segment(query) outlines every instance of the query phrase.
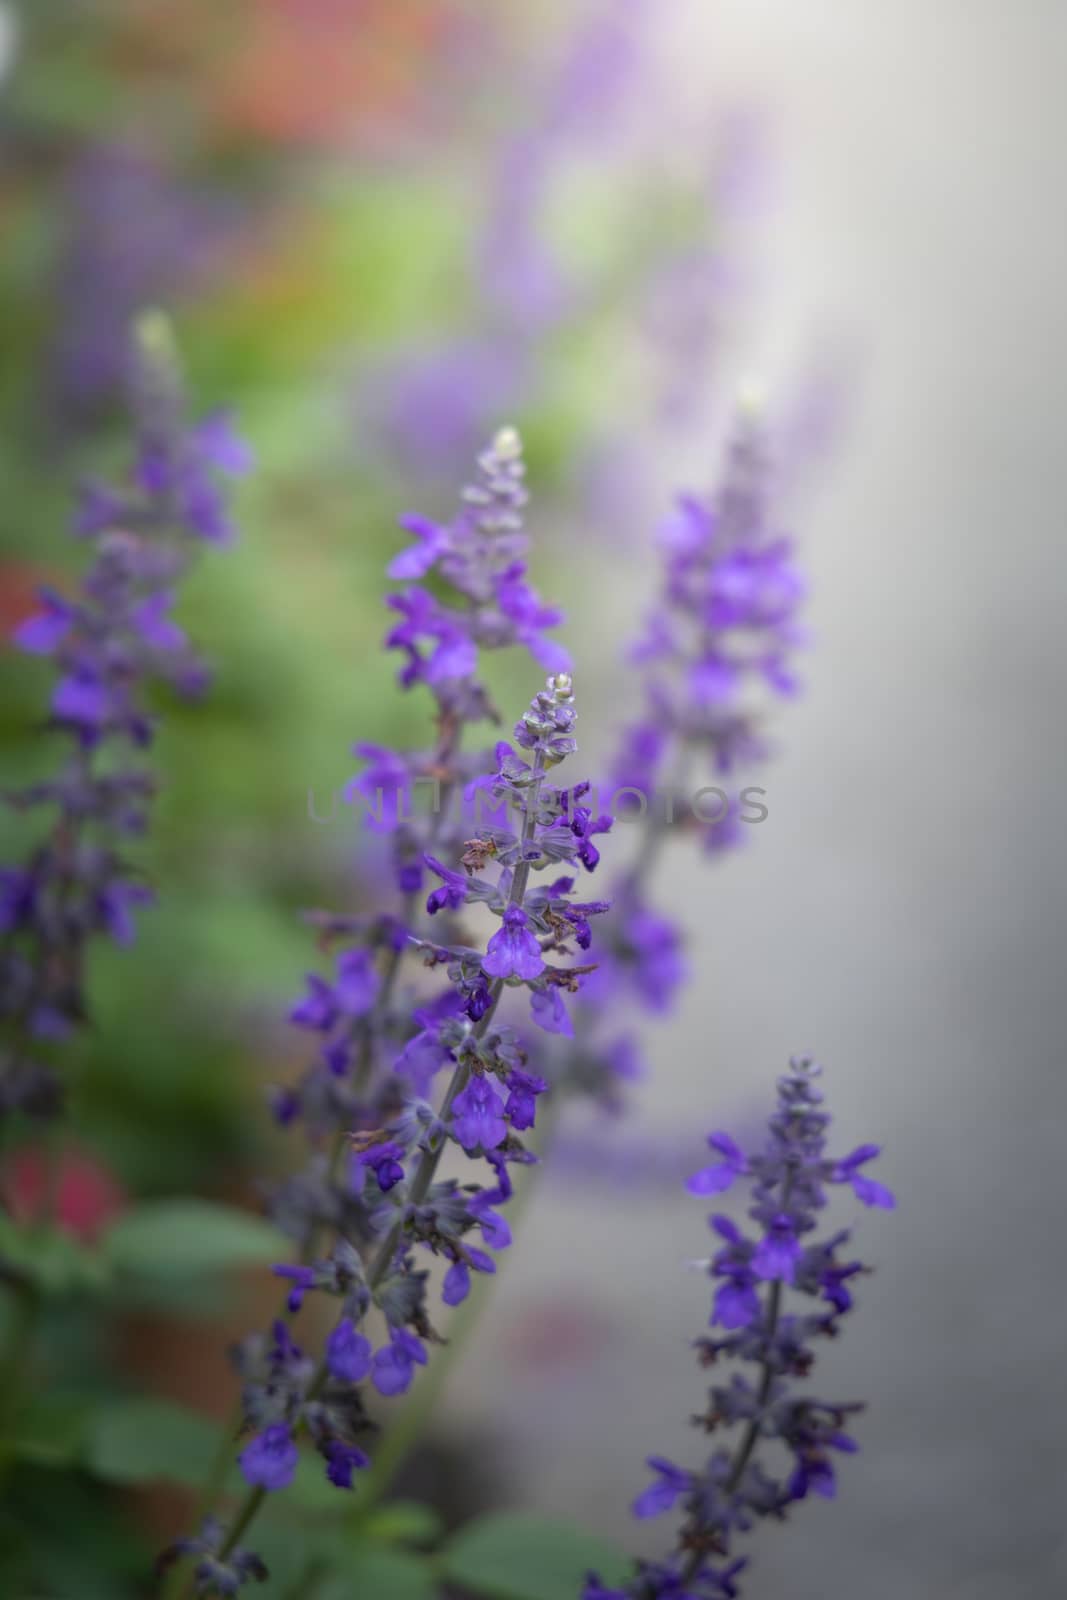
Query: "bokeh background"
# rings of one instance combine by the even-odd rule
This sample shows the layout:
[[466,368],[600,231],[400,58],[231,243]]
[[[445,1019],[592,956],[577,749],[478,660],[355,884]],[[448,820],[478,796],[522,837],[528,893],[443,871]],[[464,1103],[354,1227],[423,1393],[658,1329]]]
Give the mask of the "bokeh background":
[[[1067,16],[1057,2],[728,0],[521,8],[459,0],[164,0],[160,3],[0,5],[0,550],[5,631],[29,609],[34,584],[77,566],[67,535],[71,484],[122,448],[123,327],[144,303],[171,310],[198,404],[233,406],[259,460],[240,502],[240,545],[201,563],[182,614],[215,663],[216,687],[205,709],[169,708],[161,751],[167,781],[149,863],[161,900],[134,952],[98,959],[99,1021],[78,1104],[86,1154],[128,1192],[253,1195],[256,1174],[278,1157],[261,1090],[297,1059],[280,1021],[309,956],[299,907],[356,902],[374,887],[352,822],[317,827],[306,804],[350,776],[353,739],[418,737],[420,711],[397,695],[381,651],[383,573],[401,510],[444,513],[484,432],[503,419],[523,428],[535,494],[535,572],[543,591],[566,597],[587,750],[605,751],[627,678],[618,657],[648,598],[654,525],[676,487],[709,485],[739,381],[758,374],[789,444],[790,509],[812,585],[805,697],[783,712],[764,825],[746,850],[698,875],[683,843],[668,852],[658,894],[685,921],[696,982],[647,1044],[655,1067],[626,1118],[567,1128],[433,1430],[480,1468],[486,1497],[569,1513],[652,1552],[658,1536],[626,1516],[649,1449],[685,1459],[701,1382],[686,1348],[705,1316],[706,1284],[683,1265],[706,1249],[701,1208],[678,1190],[708,1126],[753,1125],[784,1055],[810,1048],[826,1063],[843,1142],[879,1139],[901,1210],[858,1222],[863,1253],[879,1263],[847,1339],[825,1359],[825,1386],[871,1402],[838,1499],[760,1536],[754,1593],[797,1600],[857,1592],[869,1600],[1044,1600],[1066,1581],[1063,1232],[1062,893],[1064,412],[1062,98]],[[227,1391],[218,1333],[248,1308],[208,1304],[175,1335],[148,1321],[122,1333],[144,1384],[216,1407]],[[5,770],[34,771],[41,670],[7,655],[0,706]],[[522,664],[504,664],[499,693],[528,697]]]

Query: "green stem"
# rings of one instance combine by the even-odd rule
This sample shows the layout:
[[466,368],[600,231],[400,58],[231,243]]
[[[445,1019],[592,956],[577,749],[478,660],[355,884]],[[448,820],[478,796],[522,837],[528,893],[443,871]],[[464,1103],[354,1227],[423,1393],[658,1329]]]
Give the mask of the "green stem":
[[225,1560],[237,1545],[240,1539],[255,1518],[267,1494],[267,1490],[261,1486],[257,1486],[248,1493],[228,1533],[219,1553],[220,1559]]

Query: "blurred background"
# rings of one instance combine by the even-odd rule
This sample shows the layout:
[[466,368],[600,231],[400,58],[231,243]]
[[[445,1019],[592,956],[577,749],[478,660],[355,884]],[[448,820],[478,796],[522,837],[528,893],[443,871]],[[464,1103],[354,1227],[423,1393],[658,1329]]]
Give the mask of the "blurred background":
[[[706,1282],[683,1265],[707,1250],[702,1208],[679,1189],[709,1127],[754,1126],[786,1054],[810,1049],[825,1062],[842,1145],[879,1140],[900,1211],[857,1221],[860,1253],[878,1263],[848,1337],[824,1359],[823,1388],[870,1401],[836,1507],[817,1505],[759,1538],[754,1594],[800,1600],[861,1591],[866,1600],[1044,1600],[1067,1580],[1061,1359],[1067,1316],[1059,1266],[1066,1185],[1062,1075],[1063,853],[1056,825],[1063,772],[1060,509],[1065,499],[1062,166],[1067,15],[1057,2],[723,0],[516,8],[453,0],[100,0],[0,3],[0,569],[4,634],[31,609],[34,585],[78,570],[68,534],[72,485],[122,452],[124,326],[147,303],[171,311],[198,406],[232,406],[259,463],[239,501],[240,544],[201,562],[181,616],[212,658],[217,682],[205,708],[169,707],[159,754],[166,777],[148,862],[161,902],[133,952],[97,957],[98,1028],[80,1079],[80,1159],[119,1195],[191,1191],[247,1198],[277,1153],[261,1091],[299,1061],[282,1021],[310,954],[301,906],[358,904],[371,885],[356,824],[315,825],[307,803],[350,777],[352,741],[419,738],[421,709],[398,694],[382,652],[384,570],[403,510],[445,515],[484,435],[504,419],[523,429],[531,474],[535,577],[567,606],[587,752],[608,750],[624,678],[620,647],[637,628],[655,568],[651,534],[676,489],[709,487],[739,382],[759,376],[786,438],[790,510],[812,586],[804,698],[783,713],[763,825],[745,850],[698,873],[683,842],[669,850],[656,897],[685,922],[695,980],[647,1044],[654,1069],[624,1118],[568,1128],[434,1426],[438,1443],[482,1463],[482,1497],[568,1513],[651,1554],[662,1536],[627,1517],[649,1450],[691,1459],[687,1420],[703,1390],[687,1347],[706,1317]],[[117,1334],[145,1385],[215,1409],[229,1391],[218,1328],[243,1327],[249,1307],[209,1304],[178,1327],[134,1319]],[[36,771],[43,669],[7,653],[0,706],[5,775]],[[517,660],[500,668],[498,694],[525,702],[529,671]]]

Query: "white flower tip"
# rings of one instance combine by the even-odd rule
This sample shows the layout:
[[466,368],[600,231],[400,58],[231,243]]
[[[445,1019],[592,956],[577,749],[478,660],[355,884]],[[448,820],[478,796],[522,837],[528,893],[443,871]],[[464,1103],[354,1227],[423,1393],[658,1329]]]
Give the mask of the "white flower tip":
[[139,314],[135,322],[135,334],[140,348],[146,355],[162,359],[173,360],[176,354],[176,348],[173,330],[170,320],[165,312],[157,308],[147,308]]
[[571,673],[559,673],[548,678],[546,685],[548,692],[554,695],[557,700],[566,700],[573,697],[573,679]]
[[522,440],[518,431],[514,426],[506,425],[497,430],[492,441],[492,449],[497,456],[506,460],[515,460],[522,455]]
[[737,393],[737,408],[742,417],[749,420],[759,419],[766,407],[766,387],[757,377],[749,376],[739,386]]

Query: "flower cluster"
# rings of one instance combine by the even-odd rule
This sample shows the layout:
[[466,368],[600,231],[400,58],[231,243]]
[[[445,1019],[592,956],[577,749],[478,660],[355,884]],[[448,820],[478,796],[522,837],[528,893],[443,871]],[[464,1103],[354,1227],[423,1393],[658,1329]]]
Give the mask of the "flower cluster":
[[6,1039],[0,1071],[0,1111],[48,1115],[57,1109],[61,1083],[46,1058],[48,1046],[85,1022],[87,1011],[83,975],[86,944],[100,933],[124,945],[134,938],[134,912],[153,896],[123,857],[123,841],[144,832],[153,790],[151,774],[128,753],[151,744],[154,732],[147,694],[154,683],[165,680],[184,695],[198,695],[207,684],[207,672],[171,615],[175,587],[190,559],[192,538],[217,539],[228,526],[219,473],[244,470],[248,454],[220,416],[191,428],[184,421],[181,388],[165,328],[151,318],[141,328],[136,396],[137,452],[129,484],[116,489],[92,486],[83,500],[76,527],[95,542],[95,559],[74,599],[43,590],[42,609],[19,627],[14,640],[22,650],[50,658],[56,671],[48,725],[66,741],[67,757],[55,776],[6,797],[18,810],[49,808],[56,820],[25,865],[0,868],[0,1011]]
[[[670,830],[698,830],[708,851],[718,853],[740,844],[746,832],[734,802],[720,789],[698,790],[702,770],[713,780],[749,768],[769,754],[762,727],[768,697],[792,694],[797,686],[788,659],[802,639],[796,615],[805,589],[789,541],[776,530],[771,464],[765,432],[753,414],[740,416],[718,490],[708,501],[685,495],[662,531],[664,559],[661,593],[630,659],[642,669],[643,705],[640,716],[625,727],[609,775],[617,797],[627,788],[645,799],[643,838],[633,862],[609,887],[613,910],[605,925],[601,964],[586,997],[592,1013],[616,1012],[623,996],[655,1015],[665,1013],[686,973],[681,929],[647,901],[647,879]],[[600,1029],[588,1036],[570,1071],[612,1104],[617,1095],[620,1063],[632,1075],[638,1047],[628,1033],[604,1038]],[[693,788],[704,799],[692,805]]]
[[387,644],[404,652],[408,660],[400,682],[424,681],[433,686],[453,686],[442,698],[455,715],[487,714],[485,688],[470,682],[476,672],[478,647],[523,643],[539,663],[551,671],[564,671],[570,663],[562,647],[545,637],[544,630],[560,623],[561,612],[544,604],[527,581],[522,513],[527,501],[521,441],[514,428],[502,428],[478,459],[478,479],[464,491],[462,509],[445,525],[412,514],[401,519],[401,525],[416,537],[416,543],[396,557],[388,569],[391,577],[415,581],[433,573],[450,586],[459,604],[444,604],[419,584],[389,598],[389,604],[403,619],[387,637]]
[[225,1528],[217,1518],[205,1518],[198,1535],[178,1539],[161,1553],[156,1563],[156,1572],[160,1576],[185,1557],[194,1560],[193,1579],[198,1593],[213,1593],[222,1596],[234,1596],[249,1579],[260,1583],[268,1578],[267,1567],[258,1556],[238,1546],[231,1547],[225,1556],[220,1555],[225,1538]]
[[[778,531],[773,521],[772,474],[764,431],[753,414],[743,414],[734,433],[721,486],[710,502],[684,495],[661,534],[665,558],[662,593],[630,658],[647,668],[644,714],[628,728],[615,767],[615,781],[648,786],[665,775],[666,758],[680,746],[704,757],[715,774],[727,775],[767,756],[761,729],[761,690],[789,697],[798,688],[789,658],[802,639],[796,616],[805,588],[794,561],[791,542]],[[707,838],[709,846],[721,842],[713,827]]]
[[[533,1127],[545,1080],[530,1070],[522,1027],[497,1019],[503,1001],[525,994],[532,1022],[559,1032],[566,1016],[562,994],[577,991],[589,964],[572,958],[591,944],[590,918],[607,909],[603,903],[573,899],[574,873],[583,867],[588,825],[570,791],[548,784],[546,774],[575,748],[573,692],[569,675],[552,676],[515,728],[515,742],[531,759],[502,743],[491,787],[515,797],[523,815],[520,832],[496,826],[468,846],[489,878],[431,861],[446,890],[430,894],[432,912],[476,901],[499,923],[483,947],[408,936],[430,969],[446,968],[448,988],[415,1013],[414,1030],[395,1060],[388,1091],[353,1106],[360,1123],[348,1135],[334,1185],[336,1242],[325,1254],[274,1269],[287,1285],[286,1309],[269,1333],[246,1340],[235,1353],[243,1381],[244,1432],[251,1435],[238,1460],[254,1497],[289,1486],[299,1461],[298,1438],[303,1434],[322,1458],[330,1483],[347,1490],[367,1460],[359,1441],[368,1424],[363,1387],[368,1382],[383,1396],[402,1394],[439,1336],[430,1317],[428,1269],[418,1263],[422,1251],[444,1263],[441,1300],[452,1307],[466,1299],[474,1273],[495,1273],[494,1252],[507,1247],[511,1234],[500,1209],[513,1194],[510,1167],[535,1160],[520,1136]],[[310,993],[304,1022],[329,1029],[343,1004],[347,1015],[364,1014],[378,992],[370,966],[351,964],[328,993]],[[322,1356],[314,1361],[293,1338],[292,1322],[310,1294],[330,1296],[338,1312]],[[438,1179],[438,1167],[449,1146],[489,1169],[486,1182]],[[376,1349],[364,1328],[372,1305],[385,1319],[388,1339]],[[203,1568],[198,1594],[223,1594],[212,1568]],[[562,865],[573,871],[541,887],[530,887],[531,873],[556,872]],[[448,1085],[435,1109],[433,1080],[439,1069],[448,1069]],[[233,1545],[225,1539],[212,1553],[225,1566]],[[418,1092],[396,1092],[417,1078]]]
[[[452,1025],[456,1002],[447,995],[416,1009],[414,1035],[410,999],[396,992],[419,909],[418,898],[436,878],[442,882],[426,899],[426,914],[454,914],[467,902],[493,893],[465,870],[472,856],[460,794],[496,781],[484,776],[494,756],[460,749],[465,726],[499,717],[478,674],[481,650],[521,644],[558,671],[567,666],[566,652],[543,633],[561,614],[543,604],[526,579],[527,542],[521,516],[527,500],[521,442],[513,428],[501,428],[479,457],[475,481],[463,491],[460,511],[447,525],[409,514],[401,523],[418,541],[392,561],[390,576],[411,581],[387,600],[402,620],[388,631],[385,643],[406,657],[399,681],[406,688],[425,684],[436,702],[437,738],[431,750],[402,752],[360,742],[353,748],[365,768],[347,787],[346,800],[364,807],[368,827],[389,839],[400,902],[394,912],[364,918],[314,913],[325,945],[337,951],[331,977],[308,974],[306,993],[290,1013],[290,1021],[318,1036],[318,1049],[296,1086],[276,1090],[273,1109],[283,1124],[303,1118],[314,1141],[333,1135],[332,1158],[319,1159],[277,1191],[272,1205],[278,1221],[307,1249],[321,1228],[354,1225],[350,1187],[339,1182],[343,1132],[378,1127],[401,1107],[406,1090],[426,1096],[432,1078],[448,1057],[438,1025]],[[440,855],[463,856],[457,872],[441,866]],[[433,575],[434,592],[418,581]]]
[[[485,755],[459,752],[463,725],[501,719],[478,672],[480,651],[517,645],[525,647],[544,669],[557,673],[569,669],[568,653],[544,631],[559,624],[563,614],[542,601],[527,579],[528,538],[522,525],[527,496],[521,441],[515,429],[505,426],[478,457],[476,480],[463,491],[460,511],[450,522],[440,524],[420,515],[406,515],[400,523],[417,541],[391,562],[389,576],[409,581],[386,602],[399,619],[387,634],[385,644],[405,657],[398,679],[404,688],[426,684],[437,703],[438,739],[432,751],[402,753],[362,742],[353,748],[365,768],[346,788],[346,801],[365,807],[369,826],[392,834],[397,883],[403,894],[413,896],[422,888],[426,869],[424,854],[448,838],[450,805],[460,787],[486,770]],[[429,818],[413,815],[422,792],[432,790],[433,810]],[[432,576],[433,591],[420,581]]]
[[[834,1455],[858,1449],[846,1427],[860,1404],[824,1401],[797,1387],[813,1368],[815,1341],[834,1336],[853,1303],[849,1285],[867,1267],[842,1255],[850,1234],[845,1230],[814,1237],[830,1185],[847,1185],[864,1205],[892,1209],[893,1194],[863,1170],[878,1153],[878,1146],[864,1144],[843,1159],[830,1156],[825,1147],[830,1120],[817,1084],[820,1068],[808,1058],[796,1058],[778,1082],[778,1098],[762,1151],[748,1155],[726,1134],[714,1132],[708,1142],[717,1159],[689,1180],[689,1192],[701,1196],[724,1193],[740,1179],[751,1180],[754,1237],[723,1214],[709,1218],[718,1243],[706,1269],[715,1285],[710,1322],[712,1333],[696,1342],[701,1361],[707,1367],[732,1358],[754,1370],[752,1379],[738,1373],[710,1390],[707,1410],[693,1421],[709,1434],[737,1428],[736,1444],[716,1450],[702,1469],[687,1470],[659,1457],[648,1458],[655,1478],[632,1508],[638,1517],[653,1517],[681,1505],[683,1518],[676,1552],[666,1563],[642,1566],[638,1577],[625,1589],[607,1589],[591,1578],[583,1600],[733,1600],[746,1561],[735,1554],[736,1539],[762,1517],[782,1518],[791,1506],[811,1494],[832,1497],[835,1491]],[[779,1471],[764,1453],[768,1443],[785,1452],[788,1468]],[[786,1295],[790,1290],[806,1298],[808,1309],[787,1310]]]
[[[499,1209],[512,1195],[511,1167],[535,1159],[523,1142],[547,1085],[532,1059],[533,1035],[570,1031],[566,995],[575,993],[592,966],[582,959],[603,903],[574,897],[576,873],[597,866],[596,836],[610,825],[582,804],[588,785],[562,790],[548,783],[547,773],[575,749],[573,692],[568,674],[557,670],[515,727],[513,744],[500,742],[488,757],[459,749],[464,726],[498,716],[478,673],[480,650],[518,643],[552,666],[564,666],[566,655],[542,632],[559,618],[527,584],[521,515],[526,499],[520,441],[513,429],[502,429],[479,458],[477,478],[450,524],[404,518],[418,542],[393,561],[390,575],[412,581],[388,602],[400,618],[385,642],[405,655],[400,683],[427,685],[437,705],[438,739],[432,752],[406,754],[360,744],[355,751],[368,765],[349,790],[391,845],[399,898],[395,911],[375,915],[311,914],[335,960],[330,975],[311,974],[289,1020],[315,1037],[316,1053],[296,1084],[273,1092],[278,1120],[303,1125],[311,1141],[310,1161],[272,1194],[271,1212],[298,1247],[275,1271],[286,1284],[285,1307],[269,1333],[247,1339],[234,1354],[244,1383],[241,1469],[253,1496],[284,1488],[296,1469],[299,1436],[319,1452],[331,1483],[346,1489],[366,1459],[359,1441],[368,1424],[361,1386],[369,1382],[382,1396],[403,1393],[437,1337],[428,1310],[428,1273],[415,1254],[425,1250],[442,1261],[441,1300],[452,1307],[468,1296],[473,1273],[491,1273],[511,1234]],[[305,1354],[291,1327],[309,1294],[329,1295],[339,1303],[335,1326],[318,1361]],[[437,1167],[449,1145],[486,1164],[490,1178],[482,1184],[436,1179]],[[407,953],[449,980],[430,994],[403,982]],[[483,946],[466,943],[464,921],[476,910],[499,924]],[[433,811],[417,815],[411,799],[420,777],[436,784]],[[383,1313],[389,1336],[376,1350],[364,1329],[372,1304]],[[456,803],[462,792],[492,809],[484,823],[477,804],[473,829]],[[497,1014],[521,993],[528,1003],[511,1021]],[[551,881],[531,886],[531,874],[544,870]],[[224,1539],[217,1558],[225,1563],[233,1549]],[[201,1593],[222,1592],[205,1577]]]

